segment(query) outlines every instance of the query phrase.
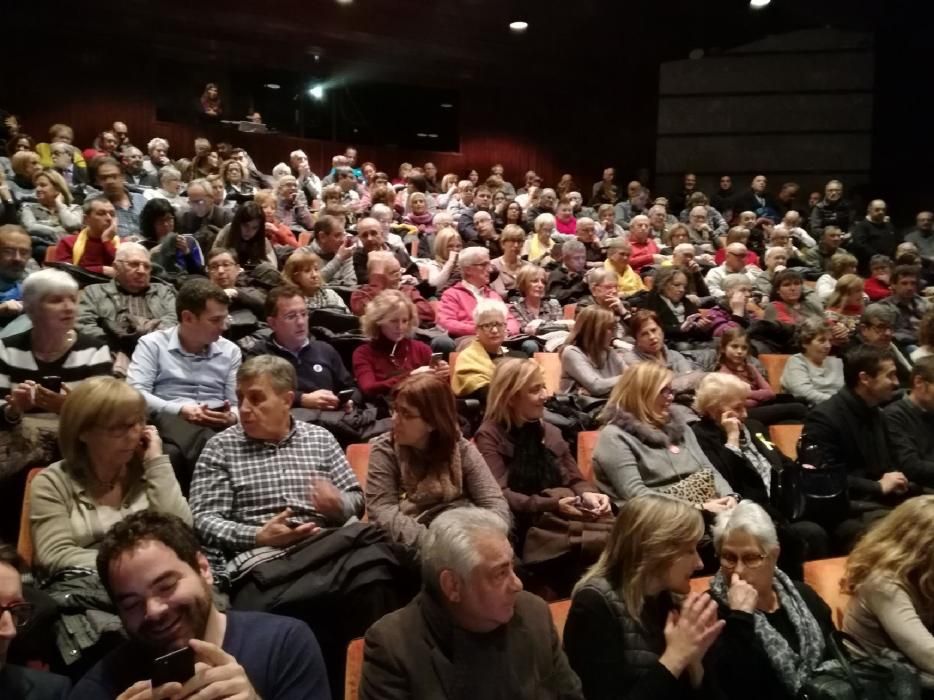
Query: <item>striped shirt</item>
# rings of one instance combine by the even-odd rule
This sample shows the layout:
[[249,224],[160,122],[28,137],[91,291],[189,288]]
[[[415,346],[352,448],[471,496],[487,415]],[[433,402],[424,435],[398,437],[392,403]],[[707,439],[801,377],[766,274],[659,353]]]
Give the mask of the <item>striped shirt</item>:
[[[317,426],[293,420],[290,433],[278,443],[249,438],[240,424],[227,429],[209,440],[199,458],[193,474],[189,501],[196,531],[216,571],[222,571],[227,561],[239,553],[256,548],[256,535],[264,524],[287,508],[292,510],[291,525],[313,522],[320,526],[341,525],[352,516],[361,516],[365,507],[362,490],[339,445],[329,432]],[[325,516],[314,508],[311,496],[314,479],[327,479],[343,494],[344,510],[339,522],[328,522]]]
[[[0,397],[6,397],[14,386],[28,380],[38,383],[45,377],[60,377],[64,386],[73,390],[82,380],[95,376],[111,376],[113,369],[111,354],[106,343],[79,333],[73,345],[61,358],[53,362],[43,362],[36,358],[32,351],[32,329],[0,340]],[[5,406],[7,400],[4,398],[0,400],[0,410]]]

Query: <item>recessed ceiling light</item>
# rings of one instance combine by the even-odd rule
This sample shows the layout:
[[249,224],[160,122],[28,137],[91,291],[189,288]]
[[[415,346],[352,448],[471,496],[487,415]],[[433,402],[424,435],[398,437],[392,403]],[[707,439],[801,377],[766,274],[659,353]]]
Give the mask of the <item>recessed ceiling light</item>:
[[528,22],[523,20],[517,20],[509,22],[509,27],[512,31],[519,32],[525,31],[529,27]]
[[760,9],[764,8],[770,4],[771,0],[750,0],[750,9]]
[[280,89],[280,85],[276,83],[267,83],[263,86],[268,89],[276,90]]
[[423,132],[418,132],[416,135],[417,137],[422,138],[427,138],[428,136],[428,134]]
[[438,134],[434,133],[429,133],[427,138],[436,139],[439,137]]
[[337,0],[338,4],[344,5],[348,5],[352,4],[353,0]]
[[449,103],[445,102],[447,103],[442,103],[441,102],[440,107],[445,109],[449,109],[453,108],[453,104]]

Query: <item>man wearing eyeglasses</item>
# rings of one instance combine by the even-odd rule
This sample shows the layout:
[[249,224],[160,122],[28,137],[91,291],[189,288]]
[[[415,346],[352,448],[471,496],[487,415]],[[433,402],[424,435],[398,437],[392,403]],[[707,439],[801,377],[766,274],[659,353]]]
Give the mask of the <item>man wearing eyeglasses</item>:
[[38,266],[32,258],[32,244],[29,235],[18,225],[5,225],[0,228],[0,329],[10,328],[6,332],[0,333],[0,337],[28,329],[28,322],[25,327],[17,323],[18,329],[8,327],[17,318],[26,318],[22,316],[22,283],[28,273],[37,270]]
[[7,655],[11,644],[19,632],[29,624],[34,608],[24,597],[21,579],[21,561],[15,550],[8,545],[0,545],[0,698],[22,700],[64,700],[68,695],[71,686],[67,678],[58,675],[7,664]]

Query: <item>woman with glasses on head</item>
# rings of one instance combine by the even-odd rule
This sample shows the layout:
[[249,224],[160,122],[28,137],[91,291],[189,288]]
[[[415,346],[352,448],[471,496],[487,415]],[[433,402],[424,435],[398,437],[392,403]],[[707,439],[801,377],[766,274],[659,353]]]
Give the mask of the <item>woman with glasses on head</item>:
[[191,524],[191,516],[168,457],[163,453],[162,442],[155,428],[146,424],[146,405],[141,394],[124,382],[110,377],[97,377],[84,382],[67,396],[60,416],[59,441],[63,458],[36,475],[30,486],[30,521],[36,566],[47,576],[52,577],[67,569],[95,569],[96,546],[114,523],[139,510],[151,509],[176,515]]
[[575,588],[563,636],[564,646],[570,665],[580,678],[587,700],[686,700],[716,697],[703,665],[708,651],[722,633],[725,623],[717,619],[717,606],[708,594],[691,592],[690,577],[703,566],[697,550],[705,531],[703,519],[697,510],[678,500],[645,494],[627,501],[621,508],[608,541],[597,563],[587,572]]
[[684,418],[684,409],[672,406],[674,396],[672,372],[657,362],[641,362],[626,369],[615,386],[600,417],[603,424],[593,455],[594,471],[599,488],[619,505],[636,496],[654,493],[681,501],[714,515],[734,507],[737,501],[731,486],[713,466],[702,450]]
[[713,652],[704,663],[719,680],[720,690],[724,697],[739,700],[749,698],[752,688],[756,697],[768,700],[793,700],[799,697],[802,687],[827,656],[826,637],[833,629],[831,610],[818,594],[803,582],[793,580],[777,567],[780,548],[774,524],[764,509],[753,501],[743,501],[731,511],[719,515],[713,528],[714,542],[720,567],[711,584],[711,594],[718,604],[725,626]]

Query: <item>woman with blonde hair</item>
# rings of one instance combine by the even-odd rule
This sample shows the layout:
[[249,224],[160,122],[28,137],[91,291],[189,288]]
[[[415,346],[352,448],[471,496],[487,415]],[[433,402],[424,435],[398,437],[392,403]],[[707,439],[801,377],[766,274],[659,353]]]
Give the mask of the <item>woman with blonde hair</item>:
[[33,179],[36,202],[23,202],[20,212],[21,223],[33,240],[33,255],[40,260],[45,258],[45,249],[54,245],[66,235],[80,231],[83,225],[83,212],[80,206],[73,203],[73,196],[62,175],[52,169],[44,169],[35,175]]
[[334,290],[324,286],[321,274],[322,261],[316,254],[307,249],[300,249],[289,256],[283,269],[282,276],[284,281],[291,284],[301,290],[305,298],[307,307],[311,311],[317,309],[329,309],[350,315],[350,311],[340,295]]
[[550,253],[554,243],[552,239],[556,225],[556,220],[553,214],[543,213],[535,217],[533,224],[533,233],[525,242],[521,252],[522,257],[535,264],[544,265],[551,261]]
[[[475,443],[500,486],[516,520],[518,548],[522,560],[527,564],[542,565],[547,562],[565,565],[564,572],[552,571],[553,583],[565,594],[580,572],[567,558],[573,554],[565,526],[564,542],[555,536],[554,525],[568,521],[594,523],[610,515],[610,500],[583,478],[568,445],[557,428],[543,420],[547,392],[541,367],[533,360],[506,359],[497,366],[491,382],[484,421],[475,435]],[[597,554],[586,545],[602,545],[603,537],[593,531],[594,541],[585,543],[580,555],[593,561]],[[558,520],[543,518],[546,514]]]
[[388,531],[394,541],[416,548],[422,543],[432,520],[443,512],[455,507],[470,506],[492,510],[508,525],[512,523],[509,508],[497,483],[476,447],[461,434],[455,398],[446,378],[421,372],[404,378],[393,391],[392,431],[372,441],[366,484],[367,509],[370,520]]
[[388,289],[381,292],[367,303],[361,322],[363,333],[370,341],[354,349],[353,358],[353,371],[357,385],[364,394],[371,398],[386,397],[392,389],[408,376],[423,373],[432,373],[447,382],[451,377],[447,363],[442,360],[432,361],[431,347],[412,337],[419,321],[415,305],[405,294],[398,290]]
[[594,305],[581,310],[565,345],[560,352],[562,370],[560,384],[560,394],[584,394],[596,397],[606,397],[617,383],[625,368],[620,354],[611,346],[617,331],[617,316],[608,309]]
[[922,684],[927,688],[934,687],[934,581],[934,495],[924,495],[907,500],[874,525],[848,556],[845,576],[842,583],[843,591],[851,596],[844,615],[843,630],[857,639],[870,654],[878,655],[888,651],[903,655],[922,673]]
[[525,233],[518,225],[508,225],[503,228],[499,241],[503,253],[500,257],[494,258],[491,262],[492,267],[497,270],[498,276],[491,284],[492,288],[505,299],[516,289],[518,272],[525,264],[520,258],[520,253],[526,240]]
[[566,338],[568,328],[573,327],[575,321],[563,319],[563,308],[555,299],[545,299],[548,272],[542,267],[530,264],[523,264],[516,275],[516,290],[519,296],[512,300],[511,306],[519,322],[522,333],[537,339],[540,349],[544,348],[544,334],[549,334],[550,347],[558,347]]
[[[439,294],[445,289],[459,279],[458,260],[459,253],[463,248],[463,240],[455,228],[449,226],[440,229],[435,235],[434,244],[434,258],[423,262],[429,268],[428,282]],[[452,280],[452,276],[456,271],[458,278]]]
[[564,647],[570,664],[580,678],[587,700],[616,700],[620,698],[660,698],[685,700],[706,697],[702,661],[727,624],[717,619],[717,605],[708,594],[691,592],[690,577],[703,566],[697,549],[706,529],[699,511],[678,500],[643,494],[623,504],[600,558],[575,587],[564,633]]
[[603,423],[593,455],[594,470],[598,487],[619,505],[636,496],[652,493],[660,494],[715,514],[732,508],[738,502],[729,484],[711,464],[685,421],[683,409],[673,405],[674,392],[672,387],[673,373],[661,364],[654,362],[643,362],[626,368],[612,392],[599,420]]
[[840,324],[846,328],[850,337],[855,334],[865,307],[864,279],[855,274],[846,273],[838,279],[833,292],[827,300],[825,306],[825,315],[831,324]]
[[111,526],[133,512],[149,509],[174,514],[191,524],[191,515],[156,428],[146,425],[146,404],[141,394],[125,382],[109,377],[94,377],[83,382],[66,397],[60,416],[59,441],[63,459],[49,466],[34,478],[30,487],[30,518],[36,565],[49,577],[71,568],[95,569],[97,545]]

